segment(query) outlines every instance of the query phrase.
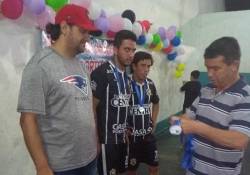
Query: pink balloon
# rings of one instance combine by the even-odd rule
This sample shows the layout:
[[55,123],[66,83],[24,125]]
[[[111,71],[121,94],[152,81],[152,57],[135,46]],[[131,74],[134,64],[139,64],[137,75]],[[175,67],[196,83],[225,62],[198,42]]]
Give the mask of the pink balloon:
[[20,17],[23,11],[23,1],[21,0],[4,0],[1,5],[1,10],[4,16],[10,19],[16,19]]
[[113,15],[108,18],[109,22],[109,29],[114,32],[117,32],[123,29],[124,24],[123,22],[123,18],[119,15]]
[[44,11],[44,12],[39,15],[36,16],[36,20],[37,24],[40,29],[45,30],[47,24],[50,23],[54,24],[55,22],[55,17],[56,13],[55,12],[51,7],[47,6],[46,7]]
[[70,0],[71,5],[72,4],[75,4],[86,8],[87,10],[89,8],[91,4],[91,0]]

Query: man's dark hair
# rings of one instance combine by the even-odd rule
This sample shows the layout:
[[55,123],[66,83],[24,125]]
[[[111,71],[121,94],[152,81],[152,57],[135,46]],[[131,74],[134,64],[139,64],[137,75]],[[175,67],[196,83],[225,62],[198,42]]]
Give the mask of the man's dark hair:
[[191,72],[191,76],[195,79],[198,79],[200,75],[200,71],[196,70],[195,70]]
[[222,37],[212,42],[206,49],[204,54],[204,58],[207,59],[212,59],[217,57],[218,56],[224,56],[225,60],[224,58],[225,63],[229,65],[233,63],[235,61],[239,61],[241,56],[240,46],[239,46],[238,42],[235,38],[231,37]]
[[61,33],[60,24],[54,24],[48,23],[46,26],[46,33],[48,34],[52,41],[56,41],[59,37]]
[[136,42],[136,38],[137,39],[135,34],[131,31],[127,30],[120,30],[120,31],[116,33],[114,40],[114,46],[118,48],[119,48],[122,43],[123,40],[131,40]]

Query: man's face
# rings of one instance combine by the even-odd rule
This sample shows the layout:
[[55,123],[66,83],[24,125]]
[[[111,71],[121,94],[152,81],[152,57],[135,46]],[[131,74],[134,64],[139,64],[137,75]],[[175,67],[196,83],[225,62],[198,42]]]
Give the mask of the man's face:
[[220,90],[225,90],[223,89],[228,87],[227,86],[231,84],[234,80],[235,75],[238,74],[238,64],[234,63],[233,63],[230,65],[226,64],[224,61],[224,56],[218,56],[215,58],[209,59],[205,59],[205,66],[207,67],[208,77],[213,84]]
[[130,39],[127,40],[123,40],[119,48],[114,47],[114,54],[116,55],[117,59],[117,60],[121,66],[128,66],[132,63],[134,55],[136,48],[136,42],[132,40],[128,40]]
[[145,80],[150,70],[150,68],[152,64],[152,63],[150,59],[145,59],[140,61],[136,64],[132,63],[134,64],[132,64],[133,74],[136,78],[137,77],[138,80],[143,81]]
[[83,52],[84,52],[85,48],[85,45],[86,43],[89,39],[89,32],[86,30],[77,26],[74,25],[70,27],[70,30],[68,34],[68,44],[70,48],[76,52],[76,54]]

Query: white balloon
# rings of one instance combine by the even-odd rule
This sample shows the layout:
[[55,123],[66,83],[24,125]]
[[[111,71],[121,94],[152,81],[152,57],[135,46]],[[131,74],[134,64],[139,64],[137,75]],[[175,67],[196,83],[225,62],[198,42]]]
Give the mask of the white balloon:
[[138,22],[134,22],[133,25],[132,30],[136,35],[138,38],[142,33],[142,27],[140,23]]
[[146,42],[144,43],[148,44],[151,44],[153,40],[153,34],[149,33],[147,33],[145,37],[146,37]]
[[123,29],[126,30],[132,31],[132,27],[133,27],[132,23],[129,19],[125,18],[123,18],[123,21],[124,25]]

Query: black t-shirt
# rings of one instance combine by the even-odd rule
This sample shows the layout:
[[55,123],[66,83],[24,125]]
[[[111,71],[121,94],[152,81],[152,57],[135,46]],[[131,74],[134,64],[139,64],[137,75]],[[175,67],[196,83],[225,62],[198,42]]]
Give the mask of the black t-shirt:
[[96,98],[100,100],[100,102],[97,107],[97,123],[99,138],[101,143],[110,144],[114,144],[125,143],[125,133],[127,126],[127,119],[129,111],[129,100],[131,95],[130,90],[131,90],[130,85],[131,80],[126,74],[126,73],[119,70],[110,62],[108,62],[103,64],[94,70],[91,74],[91,83],[93,95]]
[[199,81],[189,81],[183,85],[180,89],[180,90],[185,92],[185,97],[183,107],[183,109],[190,107],[195,99],[200,95],[201,85]]
[[[152,103],[155,104],[159,103],[159,97],[158,95],[154,84],[153,81],[147,78],[144,82],[143,84],[136,83],[132,80],[131,86],[132,90],[132,96],[130,102],[131,105],[130,110],[130,114],[128,122],[129,126],[132,130],[132,137],[131,141],[136,142],[142,141],[144,139],[152,132],[152,127],[153,129],[152,122]],[[144,96],[143,103],[144,104],[140,104],[139,97],[142,95]],[[135,86],[139,87],[138,88],[139,98],[138,95],[137,95]],[[140,111],[140,107],[143,107],[143,110]]]

